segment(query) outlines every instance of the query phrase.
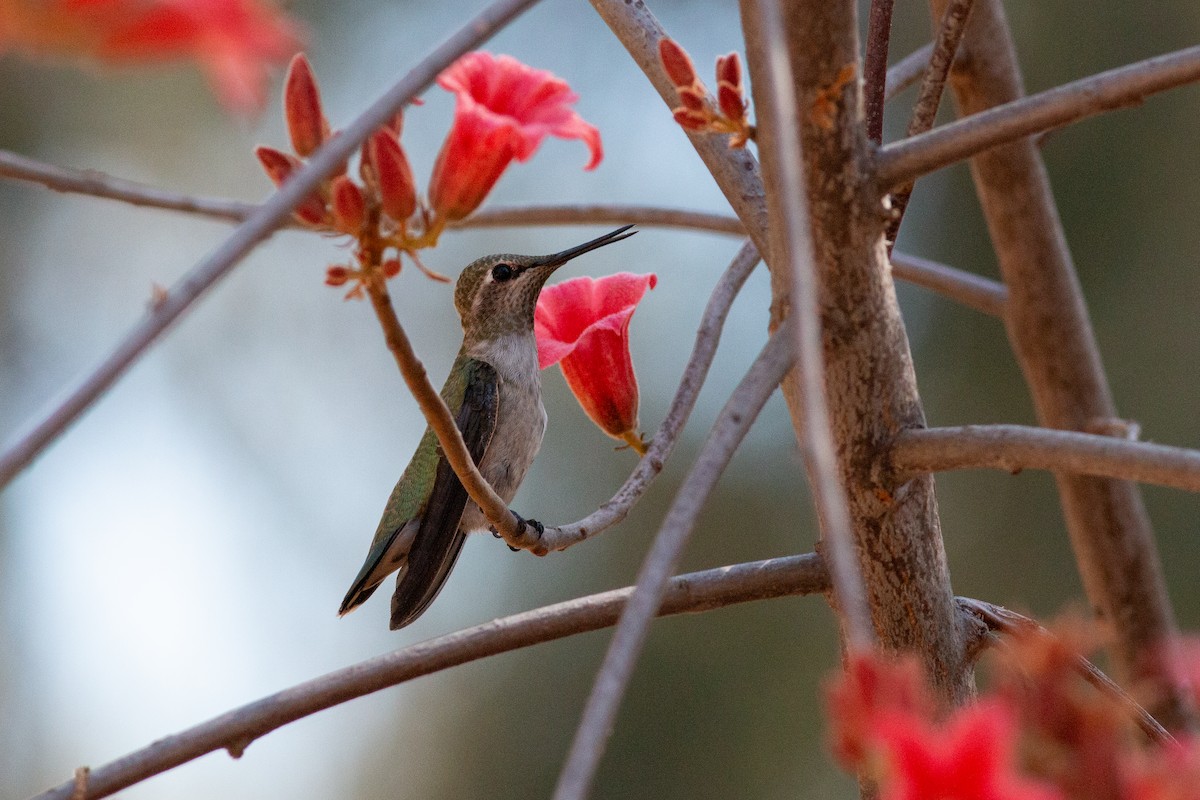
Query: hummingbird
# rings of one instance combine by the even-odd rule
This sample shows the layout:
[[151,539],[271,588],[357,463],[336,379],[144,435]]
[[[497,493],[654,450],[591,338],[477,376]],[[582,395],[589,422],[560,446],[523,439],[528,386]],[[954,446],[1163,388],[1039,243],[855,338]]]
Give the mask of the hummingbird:
[[[474,261],[463,270],[456,283],[454,301],[465,337],[441,393],[478,469],[506,504],[510,502],[539,450],[548,420],[542,403],[534,325],[535,308],[541,290],[554,271],[579,255],[635,235],[630,224],[575,247],[545,257],[494,253]],[[416,620],[435,599],[456,562],[468,533],[489,528],[486,517],[466,492],[445,457],[431,428],[427,427],[414,455],[391,493],[365,561],[341,605],[339,615],[346,614],[365,602],[390,573],[400,570],[391,606],[391,630],[401,629]],[[526,524],[542,532],[542,524],[516,515],[522,530]]]

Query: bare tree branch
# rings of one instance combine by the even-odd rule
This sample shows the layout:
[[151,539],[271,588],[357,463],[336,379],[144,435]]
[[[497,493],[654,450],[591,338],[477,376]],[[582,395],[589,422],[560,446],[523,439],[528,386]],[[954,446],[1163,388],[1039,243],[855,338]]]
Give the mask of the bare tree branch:
[[137,206],[178,211],[233,222],[244,222],[258,209],[258,205],[226,199],[187,195],[116,177],[94,170],[80,170],[51,165],[5,150],[0,150],[0,177],[36,183],[58,192],[73,193],[120,201]]
[[587,796],[635,664],[642,650],[651,620],[662,604],[668,580],[708,498],[740,442],[792,363],[792,332],[786,324],[774,333],[722,410],[692,468],[680,487],[645,559],[629,602],[622,614],[589,697],[553,796],[557,800],[582,800]]
[[[1017,360],[1028,383],[1041,426],[1087,432],[1120,425],[1042,158],[1032,140],[1026,139],[983,153],[972,160],[971,169],[1009,296],[1005,313],[1006,328]],[[1170,727],[1191,725],[1190,693],[1177,686],[1168,665],[1152,657],[1162,642],[1174,640],[1176,629],[1149,520],[1138,488],[1134,483],[1061,473],[1055,473],[1070,538],[1090,604],[1113,630],[1114,661],[1119,678],[1128,683],[1142,676],[1163,701],[1151,709]],[[1000,0],[977,0],[951,81],[962,113],[977,121],[1004,108],[1017,109],[1028,101],[1039,107],[1044,101],[1020,99],[1024,91],[1011,36]],[[1145,81],[1200,73],[1200,47],[1074,83],[1078,90],[1096,91],[1092,99],[1111,106],[1113,84],[1146,87]],[[945,0],[934,0],[935,9],[944,7]],[[1048,95],[1073,96],[1058,89]]]
[[[1126,709],[1138,726],[1150,740],[1163,745],[1175,742],[1175,738],[1142,706],[1132,696],[1085,657],[1080,655],[1075,658],[1075,670],[1091,685]],[[1054,637],[1053,633],[1032,619],[1003,607],[971,598],[957,597],[956,601],[960,609],[983,622],[989,630],[1011,635],[1032,632],[1045,636]]]
[[1097,74],[1047,91],[1025,97],[979,112],[921,135],[883,146],[878,153],[878,178],[884,186],[894,187],[998,146],[1061,127],[1105,112],[1138,104],[1149,95],[1200,80],[1200,49],[1198,45]]
[[612,498],[582,520],[566,525],[547,528],[533,552],[540,554],[554,550],[561,550],[590,538],[624,520],[630,510],[640,499],[660,472],[671,453],[693,409],[715,354],[725,320],[735,298],[760,259],[758,252],[751,242],[746,242],[715,287],[701,319],[692,353],[685,368],[675,396],[666,416],[633,472]]
[[898,251],[893,251],[890,257],[894,276],[935,292],[983,313],[1003,318],[1008,295],[1007,289],[1002,283],[978,276],[968,272],[927,259]]
[[[924,74],[918,96],[906,133],[908,138],[927,132],[933,127],[951,65],[954,61],[974,0],[950,0],[942,16],[928,67]],[[913,190],[913,183],[909,182],[893,191],[891,197],[892,216],[888,224],[887,234],[889,253],[894,246],[905,211]]]
[[[222,198],[186,195],[88,170],[76,170],[47,164],[0,149],[0,176],[42,184],[56,191],[73,192],[125,202],[138,206],[180,211],[232,222],[244,221],[257,211],[259,205]],[[678,209],[618,204],[583,204],[577,205],[494,207],[480,210],[463,220],[453,222],[448,227],[463,229],[531,225],[566,225],[604,223],[622,224],[626,223],[707,231],[738,236],[745,235],[745,228],[737,218],[724,215]],[[893,261],[895,277],[920,285],[985,313],[996,314],[996,304],[987,298],[989,293],[1003,292],[1003,287],[954,268],[913,256],[895,254]],[[299,223],[289,219],[281,227],[304,229]]]
[[902,477],[923,473],[972,468],[991,468],[1017,473],[1024,469],[1038,469],[1149,483],[1191,491],[1200,491],[1200,451],[1088,433],[1013,425],[972,425],[902,431],[893,442],[888,465]]
[[184,276],[112,352],[103,362],[44,417],[25,430],[0,456],[0,490],[87,409],[147,350],[168,327],[255,247],[277,229],[317,185],[348,159],[369,134],[391,119],[395,112],[434,82],[435,77],[463,53],[477,46],[536,0],[496,0],[436,48],[338,135],[325,143],[301,169],[247,219],[219,247]]
[[[766,50],[765,69],[754,76],[766,84],[760,96],[770,98],[768,103],[757,105],[761,126],[770,128],[775,134],[759,142],[766,163],[775,165],[779,175],[767,185],[768,208],[781,225],[778,256],[790,273],[790,320],[794,320],[796,364],[793,379],[797,384],[804,430],[800,441],[810,481],[835,598],[849,650],[865,650],[876,644],[870,609],[856,550],[846,491],[838,468],[828,406],[822,339],[822,318],[818,293],[807,191],[800,135],[793,121],[801,117],[794,93],[796,81],[791,68],[782,12],[775,0],[757,0],[758,14],[745,16],[745,36]],[[890,25],[891,0],[884,0],[885,12],[872,3],[871,26]],[[874,33],[880,41],[868,42],[868,71],[872,45],[886,54],[888,30]],[[882,68],[877,75],[879,111],[882,116]]]
[[898,94],[921,80],[928,65],[933,49],[932,41],[906,56],[888,68],[885,93],[885,102],[891,100]]
[[[894,0],[872,0],[869,7],[866,49],[863,70],[865,119],[868,139],[878,146],[882,140],[884,106],[888,71],[887,66]],[[760,112],[767,110],[760,107]]]
[[[236,758],[256,739],[287,724],[339,704],[429,674],[490,656],[614,625],[634,590],[625,588],[570,600],[467,628],[347,667],[276,693],[181,732],[160,739],[113,762],[91,770],[84,797],[90,800],[107,796],[211,752],[224,749]],[[823,592],[828,588],[824,567],[818,555],[808,554],[722,567],[672,578],[659,611],[660,616],[707,611],[746,601]],[[76,782],[68,781],[37,796],[34,800],[71,800]]]

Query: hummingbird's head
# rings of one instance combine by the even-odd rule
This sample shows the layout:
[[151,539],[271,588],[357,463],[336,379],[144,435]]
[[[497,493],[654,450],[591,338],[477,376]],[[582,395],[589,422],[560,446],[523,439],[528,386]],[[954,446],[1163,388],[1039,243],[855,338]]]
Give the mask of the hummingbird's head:
[[512,333],[524,333],[532,330],[536,303],[541,290],[553,272],[576,256],[631,236],[637,231],[628,231],[633,225],[627,225],[598,238],[556,254],[541,256],[498,254],[483,257],[469,264],[459,276],[455,291],[455,303],[467,338],[489,339]]

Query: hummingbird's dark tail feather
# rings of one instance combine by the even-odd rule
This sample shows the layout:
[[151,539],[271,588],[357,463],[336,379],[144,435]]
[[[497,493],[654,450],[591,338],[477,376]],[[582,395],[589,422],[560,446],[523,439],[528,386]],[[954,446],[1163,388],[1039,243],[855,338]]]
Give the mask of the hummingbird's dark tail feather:
[[[466,537],[460,525],[468,499],[467,492],[444,456],[439,461],[433,486],[408,553],[407,563],[400,573],[392,602],[391,629],[396,630],[416,620],[436,597],[457,561]],[[474,462],[479,465],[495,430],[498,404],[498,378],[494,368],[483,361],[472,361],[460,410],[456,422]]]
[[461,552],[467,536],[460,530],[456,530],[445,548],[434,554],[431,547],[419,552],[423,555],[430,555],[436,557],[412,559],[399,575],[396,589],[392,599],[391,630],[398,630],[415,621],[428,607],[441,591]]

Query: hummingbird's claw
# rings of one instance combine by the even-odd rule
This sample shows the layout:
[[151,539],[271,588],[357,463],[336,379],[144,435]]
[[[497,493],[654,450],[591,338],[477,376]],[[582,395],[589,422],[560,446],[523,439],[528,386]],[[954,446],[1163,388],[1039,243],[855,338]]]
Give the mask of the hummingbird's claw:
[[[513,510],[512,512],[518,523],[518,533],[523,537],[528,527],[532,527],[536,531],[538,540],[544,535],[545,527],[542,523],[534,519],[526,519]],[[512,547],[510,544],[509,549],[514,552],[518,552],[521,548]]]

